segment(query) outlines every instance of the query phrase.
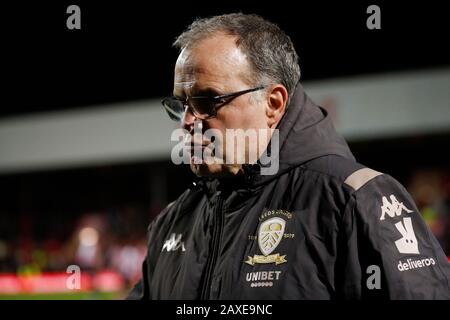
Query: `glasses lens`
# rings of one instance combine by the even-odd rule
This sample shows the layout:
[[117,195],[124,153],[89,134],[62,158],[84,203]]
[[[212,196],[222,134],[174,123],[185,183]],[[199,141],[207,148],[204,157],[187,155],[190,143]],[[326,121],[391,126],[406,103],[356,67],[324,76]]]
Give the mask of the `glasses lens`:
[[213,114],[215,105],[213,101],[211,101],[211,98],[207,97],[194,97],[190,99],[189,100],[189,104],[191,107],[195,116],[201,119],[206,118]]
[[185,109],[183,102],[174,98],[170,97],[163,100],[162,103],[164,107],[170,118],[174,121],[179,121],[182,119]]

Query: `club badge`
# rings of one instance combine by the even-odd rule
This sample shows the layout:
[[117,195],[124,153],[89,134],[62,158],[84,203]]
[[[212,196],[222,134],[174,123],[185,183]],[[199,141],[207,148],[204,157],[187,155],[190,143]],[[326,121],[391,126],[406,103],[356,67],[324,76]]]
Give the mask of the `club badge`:
[[258,243],[260,251],[264,255],[255,255],[252,257],[248,256],[248,259],[244,262],[253,266],[256,264],[265,264],[274,263],[277,265],[287,262],[286,255],[281,255],[278,253],[272,254],[277,247],[280,243],[283,238],[285,230],[286,221],[279,217],[273,217],[263,222],[259,225],[258,232]]

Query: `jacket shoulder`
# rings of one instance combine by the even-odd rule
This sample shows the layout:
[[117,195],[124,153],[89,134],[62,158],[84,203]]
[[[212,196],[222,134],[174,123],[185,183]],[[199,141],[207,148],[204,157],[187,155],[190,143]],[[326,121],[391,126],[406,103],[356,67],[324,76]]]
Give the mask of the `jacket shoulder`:
[[327,155],[311,160],[304,165],[305,169],[317,172],[331,177],[355,191],[368,182],[375,176],[382,174],[363,165],[351,159],[336,155]]
[[373,179],[378,176],[383,175],[383,173],[377,171],[370,168],[365,167],[365,168],[358,169],[352,173],[345,179],[344,184],[350,187],[355,191],[359,190],[362,187],[368,183]]

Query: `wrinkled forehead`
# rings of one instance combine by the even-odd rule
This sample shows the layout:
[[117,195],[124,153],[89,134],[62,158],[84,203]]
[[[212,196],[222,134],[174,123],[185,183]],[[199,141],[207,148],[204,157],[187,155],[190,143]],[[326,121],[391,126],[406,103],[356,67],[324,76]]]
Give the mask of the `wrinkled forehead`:
[[248,78],[249,67],[246,55],[240,49],[236,44],[234,37],[229,36],[227,37],[217,37],[204,40],[190,48],[183,49],[178,58],[175,67],[174,92],[182,92],[188,94],[197,87],[211,86],[221,90],[229,90],[234,86],[238,86]]

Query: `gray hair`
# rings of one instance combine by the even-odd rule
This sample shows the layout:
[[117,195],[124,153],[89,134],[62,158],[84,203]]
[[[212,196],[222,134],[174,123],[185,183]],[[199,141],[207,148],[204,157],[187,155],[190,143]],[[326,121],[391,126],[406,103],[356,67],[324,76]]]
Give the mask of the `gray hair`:
[[286,87],[290,99],[300,78],[300,67],[298,61],[298,56],[291,40],[288,35],[275,24],[268,21],[259,16],[254,14],[233,13],[228,14],[198,19],[193,22],[182,34],[178,36],[173,45],[181,51],[185,48],[189,48],[199,41],[209,37],[216,33],[221,32],[238,37],[236,43],[247,56],[252,70],[251,80],[254,85],[260,85],[268,82],[281,83]]

